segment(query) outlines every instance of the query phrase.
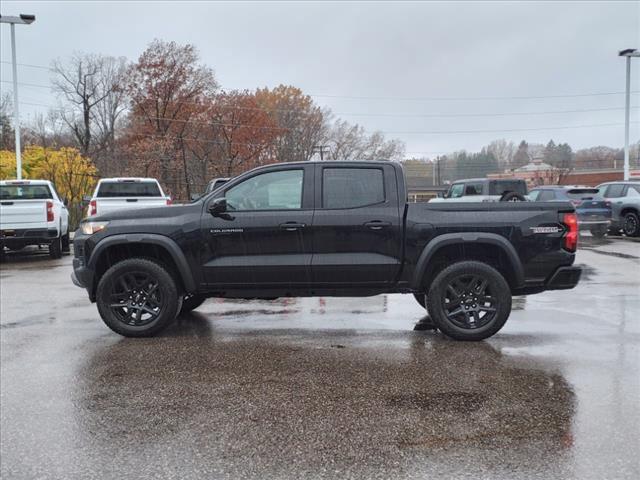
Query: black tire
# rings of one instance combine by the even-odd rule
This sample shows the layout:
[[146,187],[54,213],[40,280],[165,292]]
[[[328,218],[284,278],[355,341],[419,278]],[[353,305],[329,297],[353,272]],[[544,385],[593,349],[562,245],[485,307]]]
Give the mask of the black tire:
[[115,332],[127,337],[146,337],[155,335],[172,323],[176,317],[181,307],[182,299],[173,276],[165,267],[154,261],[142,258],[132,258],[116,263],[104,273],[98,284],[96,295],[96,301],[99,313],[107,326]]
[[70,253],[70,244],[69,235],[68,233],[62,237],[62,252],[65,253]]
[[423,293],[415,293],[413,295],[417,302],[424,308],[426,308],[426,295]]
[[605,226],[596,226],[590,228],[590,231],[593,237],[596,238],[600,239],[604,237],[607,233],[609,229]]
[[495,334],[503,327],[511,312],[512,297],[508,283],[496,269],[480,261],[462,261],[449,266],[440,272],[431,283],[427,296],[427,309],[433,321],[444,334],[456,340],[471,341],[483,340]]
[[522,195],[516,192],[507,192],[500,197],[500,202],[509,202],[526,201],[526,198]]
[[188,313],[196,309],[203,304],[207,297],[200,295],[195,294],[193,295],[186,296],[183,300],[182,306],[180,312],[182,314]]
[[623,224],[623,231],[627,236],[632,237],[636,237],[640,236],[640,220],[637,213],[633,212],[627,212],[624,217]]
[[49,254],[50,258],[55,259],[60,259],[62,256],[62,237],[57,237],[59,238],[54,239],[50,245],[49,246]]

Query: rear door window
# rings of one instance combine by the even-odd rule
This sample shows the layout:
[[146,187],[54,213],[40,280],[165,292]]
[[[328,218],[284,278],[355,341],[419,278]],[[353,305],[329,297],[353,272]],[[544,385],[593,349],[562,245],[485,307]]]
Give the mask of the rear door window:
[[640,195],[640,185],[629,185],[627,191],[626,196],[629,197],[639,197]]
[[162,196],[159,186],[157,182],[147,181],[134,182],[123,181],[119,182],[105,182],[101,183],[96,196],[100,198],[137,197],[158,197]]
[[608,186],[604,196],[607,198],[619,198],[623,196],[624,189],[625,185],[623,184],[612,184]]
[[385,202],[384,177],[382,168],[324,168],[322,183],[322,208],[356,208]]
[[529,196],[530,201],[537,201],[540,194],[540,190],[534,190],[530,192],[529,193],[528,198]]
[[542,190],[538,198],[538,201],[551,201],[555,200],[555,192],[552,190]]
[[52,194],[48,185],[0,185],[0,200],[22,200],[45,199],[53,199]]
[[465,184],[465,187],[464,196],[477,196],[482,195],[483,183],[481,182],[472,182],[474,183],[469,183]]

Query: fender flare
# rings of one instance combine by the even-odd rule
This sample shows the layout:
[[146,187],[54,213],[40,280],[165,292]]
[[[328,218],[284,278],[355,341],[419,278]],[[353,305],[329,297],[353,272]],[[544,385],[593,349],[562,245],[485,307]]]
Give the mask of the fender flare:
[[108,248],[115,245],[131,243],[145,243],[157,245],[165,248],[171,256],[177,268],[187,292],[195,292],[197,289],[191,270],[184,254],[176,242],[167,236],[156,234],[118,234],[106,237],[98,242],[94,248],[87,263],[88,268],[94,271],[101,254]]
[[520,259],[514,247],[507,239],[500,235],[492,233],[474,232],[464,232],[460,233],[452,233],[440,235],[431,240],[424,248],[416,264],[412,281],[412,288],[419,288],[423,277],[428,267],[430,261],[440,248],[451,245],[470,243],[477,244],[487,244],[496,246],[501,249],[508,259],[514,273],[515,284],[512,288],[517,288],[524,285],[524,270]]

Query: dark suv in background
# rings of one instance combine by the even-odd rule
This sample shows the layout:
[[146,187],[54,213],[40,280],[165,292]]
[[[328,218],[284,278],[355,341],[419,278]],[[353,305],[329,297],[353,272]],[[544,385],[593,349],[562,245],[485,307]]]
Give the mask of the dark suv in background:
[[600,197],[598,188],[575,186],[541,186],[531,190],[528,196],[530,201],[538,202],[555,201],[569,201],[574,205],[578,218],[579,230],[589,230],[594,237],[602,238],[607,232],[610,226],[612,217],[612,211],[611,202]]
[[621,229],[628,237],[640,237],[640,181],[626,181],[605,183],[598,186],[600,197],[611,203],[612,209],[612,221],[610,229],[613,233],[618,233]]

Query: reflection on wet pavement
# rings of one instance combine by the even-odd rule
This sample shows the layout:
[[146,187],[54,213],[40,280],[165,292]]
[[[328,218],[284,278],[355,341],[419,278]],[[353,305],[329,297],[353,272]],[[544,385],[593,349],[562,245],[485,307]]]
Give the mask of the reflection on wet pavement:
[[[556,478],[589,479],[638,477],[640,372],[640,284],[638,260],[601,255],[587,249],[579,252],[578,262],[587,268],[579,288],[514,299],[513,315],[502,332],[484,343],[451,342],[438,333],[410,331],[425,312],[411,296],[389,295],[361,299],[315,298],[240,301],[209,300],[197,312],[181,318],[158,339],[122,339],[105,328],[82,290],[69,286],[70,259],[22,261],[2,266],[0,338],[1,468],[2,478],[403,478]],[[619,248],[611,242],[593,248]],[[620,252],[634,254],[625,243]]]

